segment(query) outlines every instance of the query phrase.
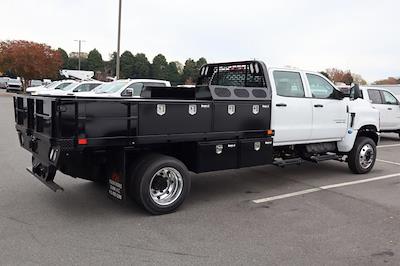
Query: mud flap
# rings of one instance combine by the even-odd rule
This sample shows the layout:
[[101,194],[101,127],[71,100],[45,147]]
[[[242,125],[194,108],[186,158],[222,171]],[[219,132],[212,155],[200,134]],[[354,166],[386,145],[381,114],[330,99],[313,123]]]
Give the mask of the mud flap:
[[32,163],[32,169],[27,168],[27,171],[30,173],[45,185],[55,192],[59,191],[63,191],[64,189],[53,181],[57,170],[55,166],[51,165],[47,165],[39,160],[35,158],[33,158]]
[[126,154],[125,149],[121,151],[117,151],[113,152],[109,158],[110,165],[114,166],[109,170],[108,177],[109,175],[108,182],[108,195],[113,199],[119,201],[123,201],[127,199],[126,178]]

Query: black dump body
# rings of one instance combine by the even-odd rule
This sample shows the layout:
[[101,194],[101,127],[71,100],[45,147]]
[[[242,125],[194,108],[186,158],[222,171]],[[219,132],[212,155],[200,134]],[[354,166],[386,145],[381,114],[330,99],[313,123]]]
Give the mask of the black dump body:
[[209,65],[202,67],[198,85],[194,88],[162,88],[148,87],[143,90],[141,98],[97,98],[14,96],[14,102],[16,127],[21,145],[33,154],[33,174],[47,183],[52,181],[57,169],[72,176],[90,179],[94,175],[106,172],[102,167],[114,159],[109,155],[121,150],[131,151],[134,156],[144,151],[155,151],[174,156],[183,161],[189,169],[195,172],[201,172],[243,167],[270,163],[272,159],[272,135],[266,131],[270,129],[271,105],[270,92],[264,64],[255,61]]

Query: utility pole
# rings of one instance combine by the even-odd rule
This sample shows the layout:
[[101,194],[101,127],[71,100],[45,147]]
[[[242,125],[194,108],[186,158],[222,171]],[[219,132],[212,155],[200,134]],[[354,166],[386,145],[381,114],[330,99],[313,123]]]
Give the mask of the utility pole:
[[121,12],[122,0],[119,0],[119,6],[118,23],[118,29],[117,50],[116,67],[116,79],[118,80],[120,76],[120,47],[121,23]]
[[84,40],[73,40],[77,42],[78,42],[78,47],[79,45],[78,52],[78,70],[82,69],[81,68],[81,43],[86,41]]

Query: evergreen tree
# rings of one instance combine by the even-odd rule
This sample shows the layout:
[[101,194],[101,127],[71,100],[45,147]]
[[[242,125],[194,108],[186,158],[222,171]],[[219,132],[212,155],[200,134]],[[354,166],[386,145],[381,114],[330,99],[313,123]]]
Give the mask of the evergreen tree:
[[147,58],[145,54],[141,53],[139,53],[134,57],[133,66],[133,70],[132,77],[135,78],[150,78],[151,76],[150,71],[151,65]]
[[104,69],[104,63],[101,55],[97,49],[93,49],[93,50],[89,52],[87,60],[87,69],[93,71],[103,71]]
[[131,78],[133,77],[134,69],[134,57],[132,53],[128,51],[126,51],[121,55],[120,60],[120,78]]
[[152,77],[156,79],[163,79],[161,80],[167,79],[167,71],[168,63],[164,55],[160,54],[153,59],[152,68]]
[[177,84],[180,82],[181,82],[181,77],[178,70],[177,66],[175,62],[170,62],[167,67],[166,74],[166,80],[167,80],[171,82],[176,85]]
[[182,81],[186,84],[193,84],[196,82],[196,78],[198,74],[196,63],[194,60],[189,58],[190,59],[186,60],[182,75]]

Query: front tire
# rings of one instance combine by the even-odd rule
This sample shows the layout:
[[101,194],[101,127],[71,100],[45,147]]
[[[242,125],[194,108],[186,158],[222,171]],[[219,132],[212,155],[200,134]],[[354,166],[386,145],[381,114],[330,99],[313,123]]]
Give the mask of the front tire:
[[351,171],[356,174],[364,174],[370,172],[374,166],[376,159],[376,154],[377,154],[375,142],[371,139],[367,137],[358,137],[355,142],[353,149],[350,152],[348,156],[348,165]]
[[156,154],[151,154],[153,155],[146,156],[140,161],[138,163],[131,175],[131,181],[130,192],[132,197],[149,212],[156,215],[165,214],[173,212],[182,204],[189,193],[191,184],[190,175],[185,165],[178,160],[172,157]]

